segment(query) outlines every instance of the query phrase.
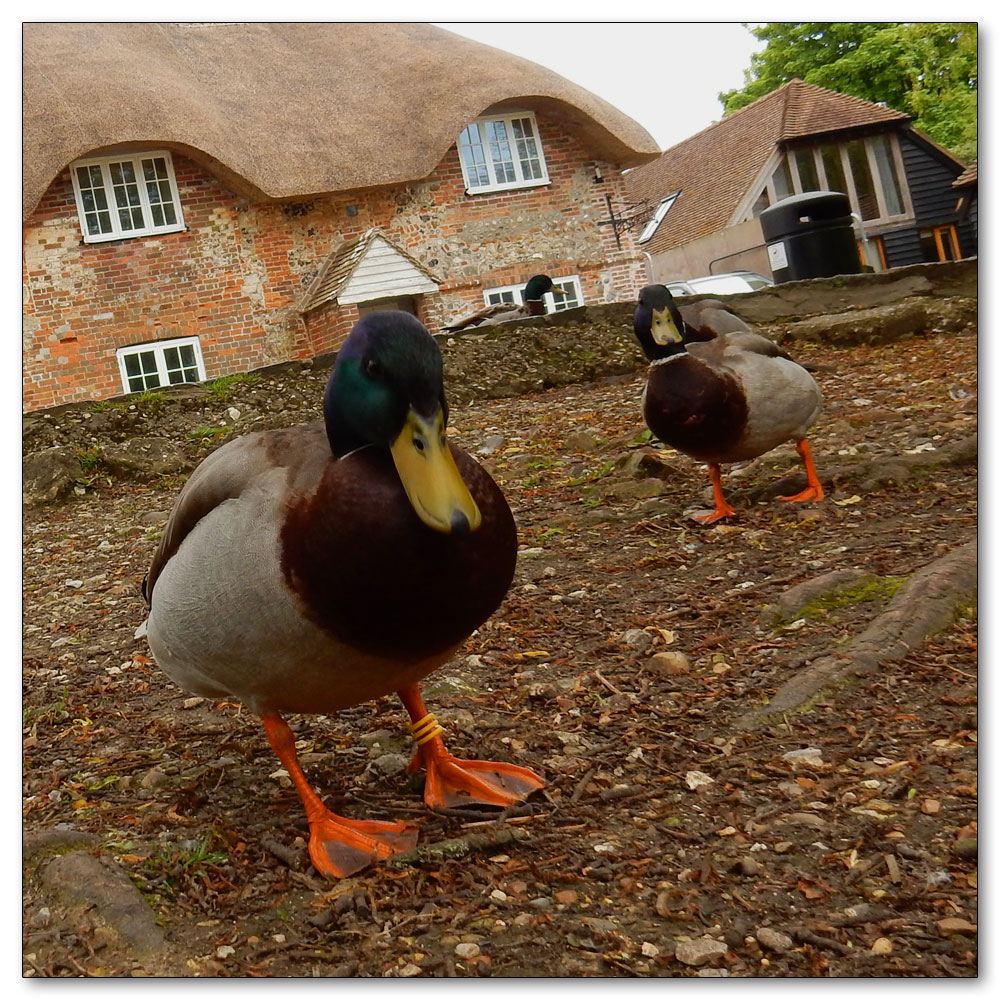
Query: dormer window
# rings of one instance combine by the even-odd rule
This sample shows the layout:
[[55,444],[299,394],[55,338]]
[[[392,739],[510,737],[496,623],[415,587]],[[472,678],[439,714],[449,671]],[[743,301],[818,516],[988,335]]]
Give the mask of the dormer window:
[[472,194],[537,186],[550,183],[534,114],[530,112],[517,112],[512,114],[484,116],[470,123],[460,133],[457,144],[467,193]]
[[122,239],[183,230],[185,228],[170,154],[166,150],[148,153],[96,157],[74,162],[70,169],[83,238],[88,243]]

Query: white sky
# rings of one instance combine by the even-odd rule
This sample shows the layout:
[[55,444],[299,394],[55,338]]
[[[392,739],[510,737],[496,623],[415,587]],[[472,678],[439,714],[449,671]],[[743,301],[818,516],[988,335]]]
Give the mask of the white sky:
[[717,96],[720,92],[744,86],[743,70],[750,68],[750,55],[764,47],[740,22],[455,22],[435,21],[440,27],[539,63],[608,101],[647,129],[663,150],[672,147],[722,118],[722,106]]

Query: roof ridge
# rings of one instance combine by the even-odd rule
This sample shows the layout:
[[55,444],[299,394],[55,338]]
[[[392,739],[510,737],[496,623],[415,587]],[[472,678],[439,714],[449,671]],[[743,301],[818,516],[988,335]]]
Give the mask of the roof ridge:
[[[682,140],[663,152],[661,156],[703,135],[711,130],[732,122],[754,107],[775,98],[789,87],[794,82],[805,82],[795,78],[759,97],[748,104],[738,108],[700,130],[687,138]],[[644,164],[632,169],[638,171],[649,164]],[[657,163],[654,159],[651,163]]]
[[779,128],[779,137],[784,138],[786,134],[786,129],[789,118],[790,110],[792,102],[792,91],[799,89],[794,85],[801,85],[805,82],[796,76],[780,88],[777,89],[782,92],[783,101],[781,118]]

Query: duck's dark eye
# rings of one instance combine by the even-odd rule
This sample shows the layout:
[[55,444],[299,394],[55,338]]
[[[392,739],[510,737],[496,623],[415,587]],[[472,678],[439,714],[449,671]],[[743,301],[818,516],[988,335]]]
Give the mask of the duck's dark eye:
[[367,376],[374,379],[380,378],[383,370],[379,361],[374,358],[367,358],[364,363],[364,370]]

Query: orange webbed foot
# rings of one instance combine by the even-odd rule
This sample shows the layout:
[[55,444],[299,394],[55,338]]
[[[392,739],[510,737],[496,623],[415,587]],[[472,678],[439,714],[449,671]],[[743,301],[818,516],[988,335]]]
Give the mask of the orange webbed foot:
[[818,501],[824,499],[824,493],[821,486],[810,486],[795,495],[779,497],[779,499],[786,502],[803,502],[811,500]]
[[721,508],[717,507],[712,513],[705,515],[693,515],[692,519],[702,524],[708,525],[712,524],[721,519],[735,514],[735,510],[725,503]]
[[525,800],[533,792],[545,787],[544,780],[527,768],[505,763],[473,760],[459,760],[447,751],[441,738],[442,729],[433,714],[426,710],[418,685],[414,684],[398,692],[411,718],[409,728],[417,744],[417,750],[408,767],[411,773],[423,767],[427,773],[424,795],[425,802],[430,809],[445,809],[473,805],[486,805],[504,808]]
[[276,755],[285,767],[303,803],[310,830],[309,853],[314,867],[327,878],[336,879],[351,875],[377,860],[411,849],[416,845],[418,830],[403,823],[349,819],[332,813],[322,802],[305,777],[296,753],[294,735],[279,714],[263,714],[262,720],[267,736]]
[[796,449],[805,467],[807,482],[807,488],[796,494],[779,498],[788,502],[802,502],[810,500],[821,501],[824,497],[824,492],[817,473],[812,456],[810,446],[806,440],[802,439],[796,443]]
[[715,508],[711,514],[694,516],[693,520],[706,525],[710,525],[721,519],[735,514],[735,510],[728,504],[723,493],[720,467],[714,463],[708,465],[708,472],[713,488]]
[[419,747],[410,764],[410,770],[414,771],[423,766],[427,772],[423,799],[430,809],[446,809],[472,805],[485,805],[505,808],[527,799],[532,793],[545,787],[545,782],[530,769],[508,763],[458,759],[445,749],[439,736]]
[[401,823],[374,821],[350,820],[327,811],[325,816],[310,818],[309,854],[314,867],[327,878],[336,879],[352,875],[374,862],[411,849],[416,846],[418,833],[415,828]]

